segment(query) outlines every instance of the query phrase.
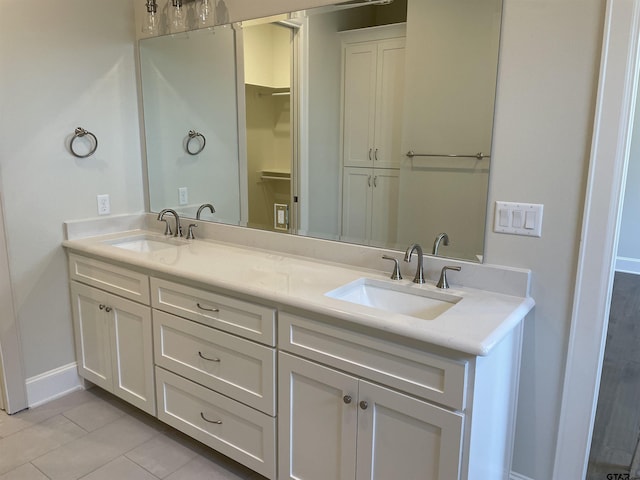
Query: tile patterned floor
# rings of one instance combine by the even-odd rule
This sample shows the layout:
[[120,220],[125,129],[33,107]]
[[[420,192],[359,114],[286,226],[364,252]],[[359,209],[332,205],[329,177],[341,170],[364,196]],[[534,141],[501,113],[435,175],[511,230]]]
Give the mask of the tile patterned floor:
[[0,480],[111,480],[115,479],[124,480],[256,480],[265,478],[232,461],[98,388],[85,391],[78,391],[39,407],[9,416],[0,410]]

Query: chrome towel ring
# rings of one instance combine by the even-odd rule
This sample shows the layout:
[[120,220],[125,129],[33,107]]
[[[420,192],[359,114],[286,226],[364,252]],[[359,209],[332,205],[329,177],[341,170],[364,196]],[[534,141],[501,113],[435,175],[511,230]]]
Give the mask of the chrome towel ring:
[[[69,146],[71,152],[75,157],[80,158],[86,158],[94,154],[97,149],[98,145],[98,140],[94,134],[78,126],[75,130]],[[85,137],[86,136],[91,137],[93,145],[91,147],[88,153],[83,155],[79,154],[75,151],[73,146],[74,142],[77,138]]]
[[[186,143],[186,150],[188,154],[193,155],[197,155],[203,151],[205,147],[206,143],[206,138],[200,133],[193,130],[188,131],[188,139]],[[199,144],[199,148],[194,152],[190,147],[190,143],[197,138],[200,137]]]

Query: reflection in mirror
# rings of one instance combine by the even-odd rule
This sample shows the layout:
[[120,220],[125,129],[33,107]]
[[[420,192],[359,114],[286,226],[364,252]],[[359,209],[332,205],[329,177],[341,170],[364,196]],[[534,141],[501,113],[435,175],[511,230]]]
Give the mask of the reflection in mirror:
[[[404,250],[411,243],[420,242],[428,251],[438,235],[447,232],[449,243],[441,242],[438,255],[482,261],[502,0],[483,0],[470,4],[461,0],[395,0],[391,4],[350,8],[338,6],[293,13],[280,19],[246,22],[237,28],[216,27],[214,35],[208,30],[142,40],[140,46],[151,211],[172,207],[191,217],[200,203],[213,203],[217,210],[213,220],[322,238]],[[184,139],[191,129],[206,136],[206,148],[196,156],[184,152]],[[283,48],[277,48],[278,38],[284,39]]]
[[[212,203],[216,210],[215,214],[204,212],[201,219],[233,224],[240,224],[240,190],[235,55],[234,31],[229,27],[217,27],[215,31],[207,29],[171,36],[154,37],[140,41],[140,54],[148,178],[149,205],[152,212],[158,212],[164,208],[174,208],[183,216],[195,218],[198,205]],[[201,137],[190,139],[189,131],[197,132],[207,141],[200,153],[191,155],[202,146]]]

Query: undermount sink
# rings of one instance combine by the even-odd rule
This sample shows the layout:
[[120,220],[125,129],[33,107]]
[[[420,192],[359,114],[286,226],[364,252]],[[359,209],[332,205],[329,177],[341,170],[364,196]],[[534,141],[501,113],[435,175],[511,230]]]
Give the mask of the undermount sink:
[[360,305],[376,308],[384,311],[406,315],[425,320],[433,320],[460,301],[462,297],[442,292],[436,292],[423,289],[411,284],[401,283],[396,284],[385,281],[367,278],[361,278],[348,284],[326,293],[325,296]]
[[110,240],[105,242],[115,247],[137,252],[142,253],[149,253],[185,244],[184,241],[170,237],[166,237],[147,235],[143,234],[114,240]]

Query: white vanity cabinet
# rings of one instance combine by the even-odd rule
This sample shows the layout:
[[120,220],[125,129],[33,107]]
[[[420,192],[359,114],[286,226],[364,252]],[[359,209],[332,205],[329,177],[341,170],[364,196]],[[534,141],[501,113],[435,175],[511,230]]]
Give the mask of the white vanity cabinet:
[[509,478],[520,339],[519,334],[497,348],[499,357],[479,362],[473,357],[448,357],[331,323],[281,312],[279,318],[279,473],[281,479],[322,480],[328,478],[358,480],[399,478],[441,480],[473,479],[484,480]]
[[341,479],[433,479],[446,480],[459,478],[463,422],[462,415],[328,367],[280,352],[279,359],[280,400],[279,445],[281,478],[307,480]]
[[404,25],[393,25],[346,32],[342,35],[343,47],[343,161],[345,166],[360,167],[399,168],[401,155],[400,149],[404,82],[405,30]]
[[151,278],[154,331],[154,344],[158,407],[158,418],[166,423],[271,479],[276,480],[275,318],[276,309],[164,279]]
[[[70,254],[71,297],[78,370],[80,376],[123,399],[150,414],[156,415],[153,367],[151,311],[148,297],[148,276],[92,259]],[[140,301],[146,301],[147,305],[122,298],[122,294]],[[96,288],[88,285],[101,286]]]

